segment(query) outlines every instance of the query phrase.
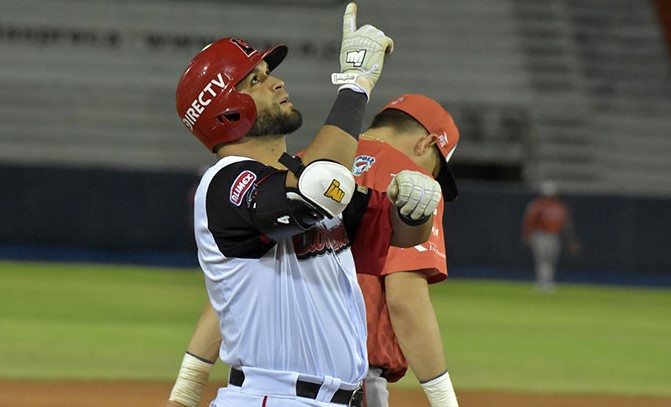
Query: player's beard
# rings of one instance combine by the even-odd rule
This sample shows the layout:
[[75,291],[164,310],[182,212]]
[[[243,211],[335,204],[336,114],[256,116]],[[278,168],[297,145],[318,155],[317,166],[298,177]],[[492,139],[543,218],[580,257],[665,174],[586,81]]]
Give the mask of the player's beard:
[[292,107],[289,112],[283,112],[279,105],[276,105],[257,112],[257,117],[253,126],[245,136],[249,137],[277,136],[290,134],[302,126],[302,114],[296,109]]

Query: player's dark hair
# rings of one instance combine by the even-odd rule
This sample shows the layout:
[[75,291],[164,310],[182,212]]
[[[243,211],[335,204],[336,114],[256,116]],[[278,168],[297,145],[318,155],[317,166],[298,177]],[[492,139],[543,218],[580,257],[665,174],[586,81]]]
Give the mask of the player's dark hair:
[[410,115],[398,109],[385,109],[374,116],[372,123],[369,127],[372,129],[390,126],[395,128],[402,132],[413,132],[419,129],[422,129],[426,130],[419,122]]

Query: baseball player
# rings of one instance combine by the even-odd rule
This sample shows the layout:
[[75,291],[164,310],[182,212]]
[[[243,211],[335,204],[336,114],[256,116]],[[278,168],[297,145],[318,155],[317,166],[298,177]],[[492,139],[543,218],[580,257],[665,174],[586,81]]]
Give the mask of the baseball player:
[[[359,406],[363,397],[360,386],[367,370],[365,309],[352,258],[350,237],[357,233],[361,218],[355,208],[370,198],[370,190],[357,190],[349,168],[353,161],[365,106],[382,68],[385,53],[392,51],[393,41],[372,25],[356,28],[356,4],[349,3],[345,11],[341,52],[341,72],[332,75],[332,82],[341,86],[328,118],[300,159],[286,155],[286,135],[301,127],[301,114],[294,108],[282,81],[270,73],[288,53],[282,44],[260,52],[237,38],[224,38],[204,48],[189,64],[177,86],[177,111],[184,125],[220,160],[204,173],[195,195],[194,219],[199,261],[203,271],[211,307],[215,312],[221,338],[219,358],[231,367],[228,386],[221,388],[210,406]],[[418,241],[414,236],[428,236],[432,216],[440,196],[440,185],[429,178],[412,172],[398,173],[388,187],[397,211],[393,211],[387,221],[399,234],[399,240]],[[170,399],[178,405],[195,405],[200,397],[198,385],[208,376],[211,365],[187,352]]]
[[537,289],[543,293],[552,293],[555,289],[555,275],[561,251],[562,235],[567,239],[570,253],[574,255],[578,253],[580,245],[577,239],[568,209],[558,196],[556,184],[551,181],[546,181],[541,184],[541,195],[529,203],[525,211],[523,223],[523,243],[530,247],[534,259],[535,281]]
[[[409,335],[409,328],[398,336],[404,338],[410,336],[422,342],[409,352],[410,359],[420,378],[428,378],[423,386],[433,406],[458,406],[445,364],[440,336],[428,295],[427,282],[442,281],[446,276],[446,263],[442,230],[442,198],[436,209],[431,234],[427,242],[415,248],[399,252],[393,245],[403,245],[398,234],[383,220],[395,211],[389,199],[372,194],[367,199],[365,208],[355,210],[360,214],[362,227],[357,232],[352,249],[358,273],[372,273],[371,278],[365,279],[359,274],[366,302],[369,333],[368,349],[371,369],[366,380],[365,393],[369,407],[388,404],[387,380],[396,381],[406,373],[407,365],[391,328],[389,312],[386,305],[387,298],[394,302],[407,301],[405,309],[415,309],[415,314],[394,315],[401,321],[406,317],[417,335]],[[437,102],[420,95],[405,95],[393,100],[375,117],[373,125],[360,137],[354,168],[355,179],[363,185],[383,189],[388,188],[394,172],[405,173],[409,169],[438,179],[446,200],[455,200],[457,193],[455,182],[446,164],[456,147],[460,135],[450,116]],[[220,337],[216,328],[216,316],[212,308],[206,305],[187,349],[189,353],[203,359],[202,366],[208,368],[216,358]],[[385,299],[385,280],[396,288],[388,291]],[[193,385],[199,388],[205,383],[206,375],[204,381]],[[390,257],[389,267],[385,268],[388,253]],[[399,270],[393,269],[394,264],[401,265]],[[387,275],[378,278],[383,269]],[[407,279],[396,279],[405,274]],[[406,289],[401,289],[401,284],[407,284]],[[410,339],[403,344],[415,343]]]
[[[434,310],[429,296],[428,285],[447,279],[447,263],[443,230],[443,198],[434,216],[432,233],[426,242],[411,248],[390,247],[382,265],[370,264],[383,270],[377,275],[363,274],[360,265],[358,241],[354,243],[353,250],[359,272],[358,279],[364,294],[367,314],[369,363],[370,367],[365,383],[367,407],[385,407],[389,405],[387,383],[397,381],[404,376],[409,363],[433,407],[457,407],[458,403],[446,365],[442,341]],[[396,173],[405,170],[417,171],[434,177],[441,184],[444,200],[451,201],[457,198],[456,184],[447,164],[455,150],[459,139],[459,132],[450,114],[436,101],[425,96],[412,94],[400,96],[392,100],[375,116],[369,129],[361,136],[353,171],[357,183],[375,189],[383,188]]]

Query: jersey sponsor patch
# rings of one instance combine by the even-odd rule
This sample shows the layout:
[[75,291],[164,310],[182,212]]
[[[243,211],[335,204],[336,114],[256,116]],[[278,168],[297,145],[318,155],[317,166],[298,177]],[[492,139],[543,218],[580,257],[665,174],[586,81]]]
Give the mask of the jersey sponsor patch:
[[364,172],[371,168],[375,161],[375,157],[367,155],[360,155],[355,158],[353,166],[352,172],[354,176],[360,175]]
[[251,189],[257,177],[256,174],[248,170],[246,170],[240,173],[233,183],[230,190],[230,202],[237,206],[240,206],[246,193]]

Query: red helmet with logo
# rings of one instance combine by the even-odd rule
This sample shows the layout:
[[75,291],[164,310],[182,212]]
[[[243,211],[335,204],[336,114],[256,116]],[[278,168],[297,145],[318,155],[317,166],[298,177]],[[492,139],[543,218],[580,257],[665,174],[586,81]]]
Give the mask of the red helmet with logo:
[[176,104],[177,112],[183,124],[211,151],[219,144],[236,140],[244,136],[252,127],[256,120],[256,108],[253,99],[249,96],[236,91],[235,86],[257,66],[262,60],[266,61],[270,70],[278,66],[286,56],[288,50],[285,45],[278,45],[261,52],[253,48],[244,41],[234,38],[224,38],[207,46],[194,57],[180,78],[176,93]]

